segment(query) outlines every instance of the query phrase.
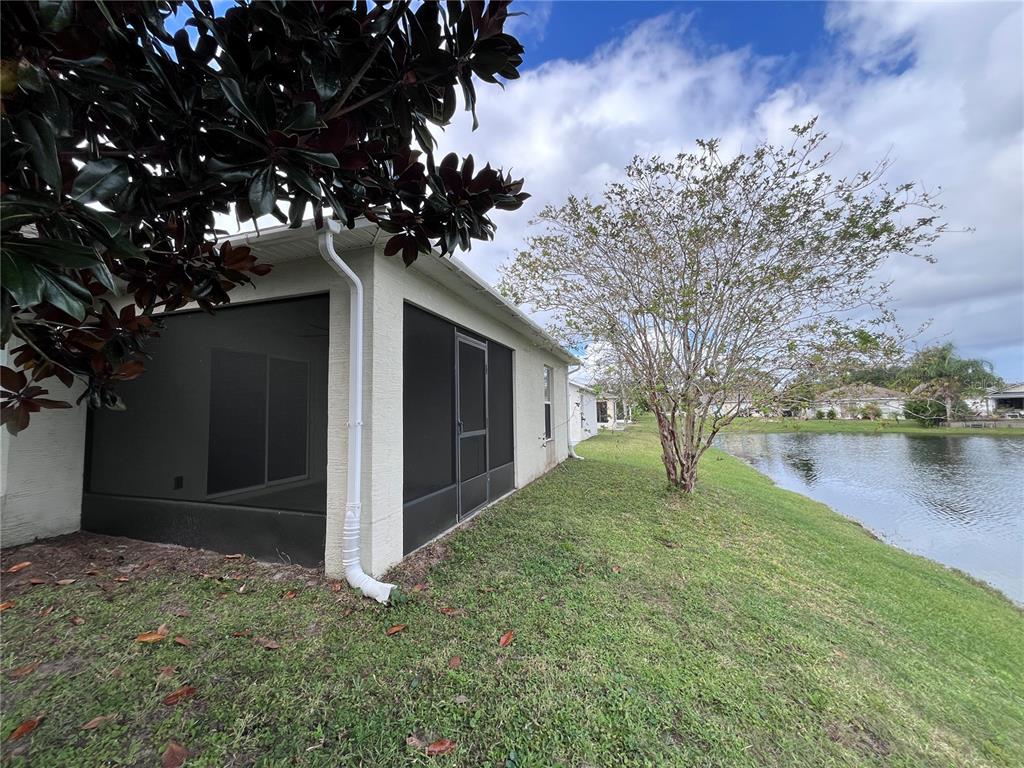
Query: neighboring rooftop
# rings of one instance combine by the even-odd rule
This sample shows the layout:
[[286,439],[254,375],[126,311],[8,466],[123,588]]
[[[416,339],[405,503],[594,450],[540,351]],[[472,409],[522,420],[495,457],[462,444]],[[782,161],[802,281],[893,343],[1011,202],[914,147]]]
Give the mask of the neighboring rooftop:
[[870,384],[849,384],[832,389],[817,396],[816,400],[823,401],[854,400],[877,400],[906,399],[906,393]]

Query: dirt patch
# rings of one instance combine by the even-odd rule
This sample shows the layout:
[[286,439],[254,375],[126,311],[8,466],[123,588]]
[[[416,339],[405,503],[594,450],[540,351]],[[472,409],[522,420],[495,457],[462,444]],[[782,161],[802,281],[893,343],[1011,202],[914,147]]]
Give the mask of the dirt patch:
[[[423,547],[407,557],[398,565],[387,573],[384,580],[397,584],[402,590],[407,592],[413,589],[414,585],[427,583],[431,572],[438,565],[449,557],[451,552],[450,537],[447,535]],[[475,521],[466,525],[472,525]]]
[[[17,595],[41,583],[54,584],[63,579],[121,581],[203,575],[230,580],[302,581],[308,586],[330,588],[337,583],[325,578],[322,571],[289,564],[261,562],[248,557],[228,556],[207,550],[81,532],[0,550],[0,588],[5,599],[16,599]],[[11,574],[7,569],[27,561],[31,564]]]
[[831,723],[826,726],[826,731],[830,740],[867,757],[886,758],[892,753],[891,747],[887,741],[870,729],[855,722],[849,723]]

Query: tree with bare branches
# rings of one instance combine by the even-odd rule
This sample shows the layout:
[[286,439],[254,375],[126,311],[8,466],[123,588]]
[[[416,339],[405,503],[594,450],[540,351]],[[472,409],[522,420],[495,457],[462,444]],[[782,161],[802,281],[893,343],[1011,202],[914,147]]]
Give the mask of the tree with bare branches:
[[814,120],[794,128],[790,146],[759,145],[751,152],[723,160],[716,140],[698,141],[697,151],[673,158],[634,158],[623,181],[607,185],[602,200],[571,196],[561,205],[545,207],[534,224],[538,230],[504,270],[501,287],[510,298],[551,314],[553,329],[572,345],[601,343],[629,381],[639,382],[657,420],[668,482],[688,492],[695,488],[698,461],[718,432],[744,409],[770,407],[800,372],[845,369],[899,355],[902,347],[890,305],[887,283],[878,278],[878,269],[892,257],[917,257],[930,262],[929,248],[947,227],[938,220],[939,204],[917,184],[886,185],[888,159],[848,178],[833,175],[826,134],[816,130]]

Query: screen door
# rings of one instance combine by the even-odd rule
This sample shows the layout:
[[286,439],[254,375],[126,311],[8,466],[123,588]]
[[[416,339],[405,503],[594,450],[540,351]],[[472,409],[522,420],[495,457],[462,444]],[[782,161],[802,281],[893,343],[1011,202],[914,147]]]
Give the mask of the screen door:
[[487,400],[487,344],[457,333],[456,377],[457,387],[456,429],[458,437],[458,466],[459,512],[460,519],[468,515],[486,503],[488,498],[488,465]]

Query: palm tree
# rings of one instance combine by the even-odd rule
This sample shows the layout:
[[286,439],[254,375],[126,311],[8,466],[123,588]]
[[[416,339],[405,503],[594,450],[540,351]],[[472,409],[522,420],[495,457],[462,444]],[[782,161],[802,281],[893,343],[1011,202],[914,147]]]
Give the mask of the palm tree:
[[931,398],[942,401],[945,406],[947,422],[952,419],[955,406],[963,395],[981,391],[988,387],[1001,385],[1003,380],[994,373],[992,364],[985,360],[959,358],[952,343],[947,343],[924,348],[916,353],[900,374],[900,382],[906,387],[912,387],[911,396]]

